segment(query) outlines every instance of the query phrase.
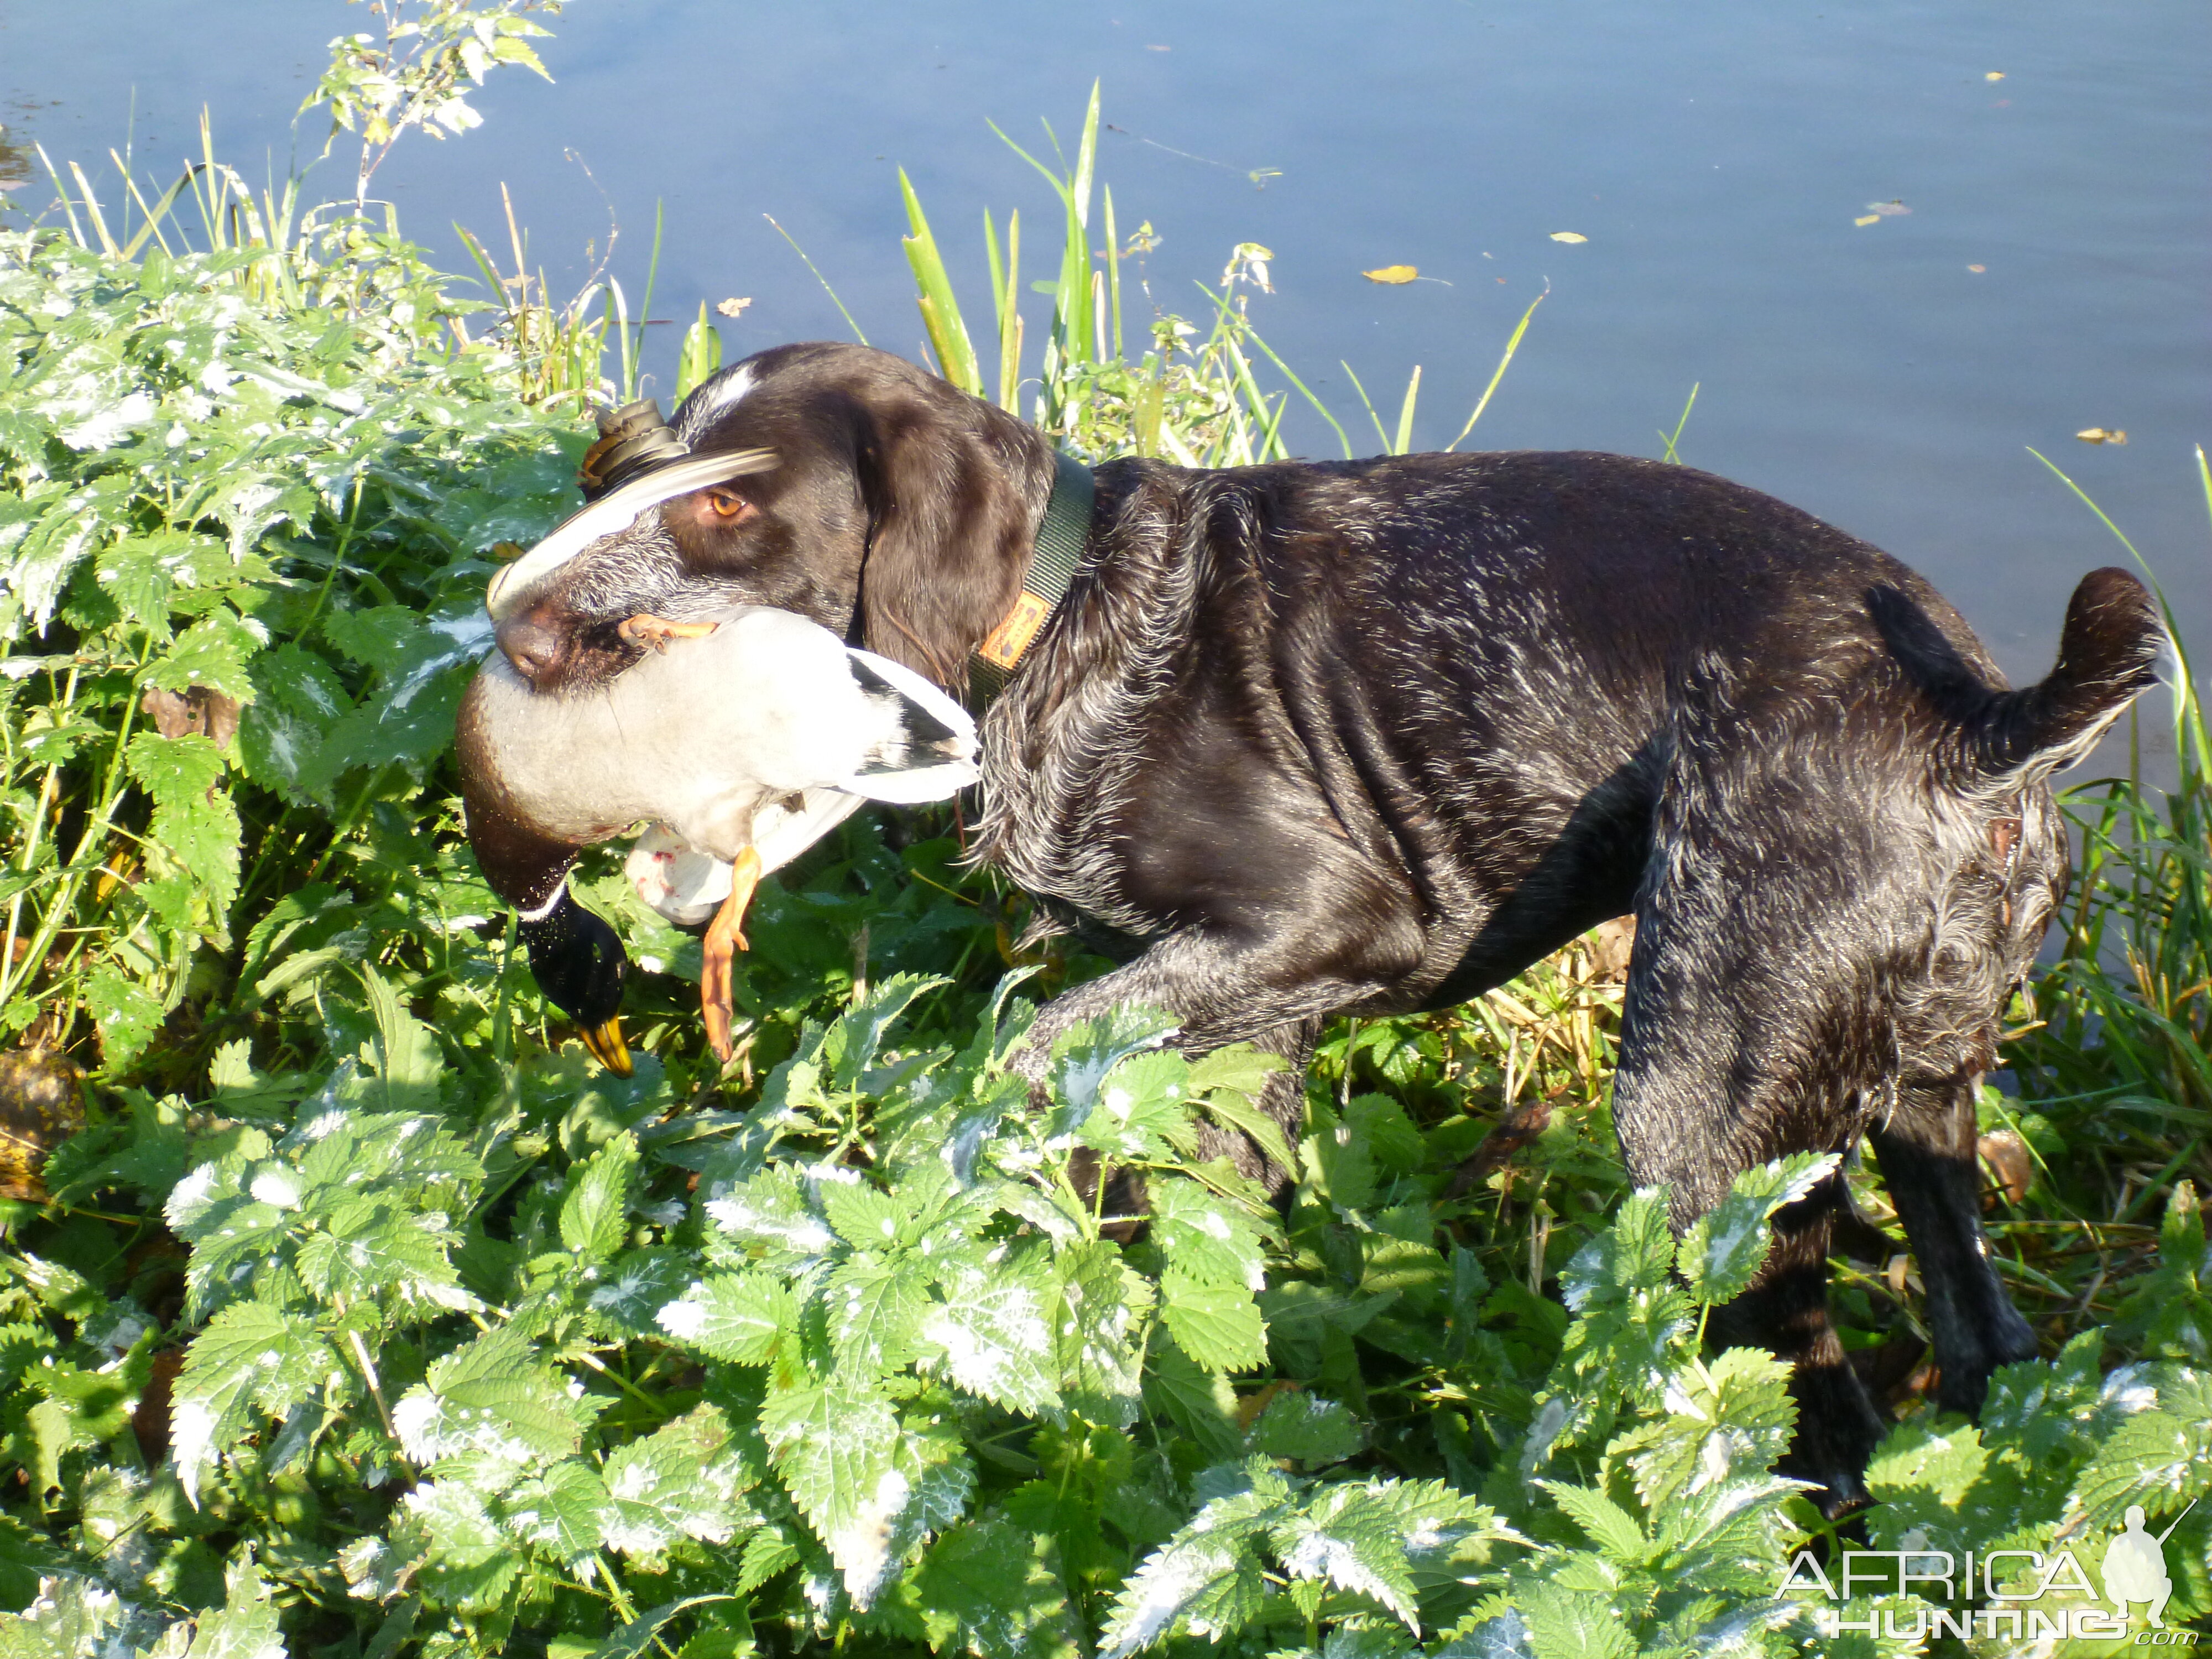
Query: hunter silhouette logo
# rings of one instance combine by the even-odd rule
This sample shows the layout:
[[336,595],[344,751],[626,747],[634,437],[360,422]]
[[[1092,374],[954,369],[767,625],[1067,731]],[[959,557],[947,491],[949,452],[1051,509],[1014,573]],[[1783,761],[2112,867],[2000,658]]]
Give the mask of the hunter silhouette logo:
[[2130,1505],[2124,1515],[2125,1531],[2109,1546],[2101,1571],[2107,1596],[2123,1620],[2129,1617],[2131,1602],[2150,1602],[2148,1616],[2153,1627],[2164,1628],[2162,1613],[2173,1588],[2166,1571],[2162,1551],[2166,1540],[2195,1505],[2193,1502],[2166,1530],[2154,1537],[2144,1530],[2145,1511],[2140,1505]]
[[2122,1531],[2107,1545],[2101,1565],[2105,1600],[2114,1612],[2097,1604],[2097,1590],[2072,1547],[2045,1553],[2020,1549],[1968,1550],[1962,1557],[1931,1547],[1920,1528],[1907,1534],[1903,1550],[1844,1550],[1824,1566],[1807,1550],[1794,1558],[1777,1589],[1781,1596],[1814,1595],[1832,1603],[1844,1603],[1863,1594],[1911,1600],[1868,1610],[1862,1619],[1845,1618],[1841,1606],[1823,1610],[1820,1623],[1826,1635],[1858,1632],[1903,1641],[1926,1638],[2112,1640],[2127,1637],[2135,1606],[2146,1603],[2149,1629],[2135,1632],[2134,1645],[2194,1645],[2197,1632],[2167,1630],[2162,1615],[2174,1589],[2164,1558],[2164,1544],[2196,1506],[2194,1501],[2160,1534],[2148,1533],[2142,1506],[2129,1506]]

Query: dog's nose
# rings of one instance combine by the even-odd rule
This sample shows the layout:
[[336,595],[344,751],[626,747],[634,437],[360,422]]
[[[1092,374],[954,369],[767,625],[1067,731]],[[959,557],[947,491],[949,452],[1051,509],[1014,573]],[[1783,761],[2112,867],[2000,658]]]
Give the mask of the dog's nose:
[[500,621],[495,630],[495,644],[517,671],[534,685],[556,666],[562,654],[562,635],[526,614],[518,614]]

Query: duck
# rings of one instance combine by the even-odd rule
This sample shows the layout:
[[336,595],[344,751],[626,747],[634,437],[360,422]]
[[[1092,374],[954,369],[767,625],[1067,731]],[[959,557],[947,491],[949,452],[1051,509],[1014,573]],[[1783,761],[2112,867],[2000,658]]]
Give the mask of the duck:
[[464,696],[456,730],[467,833],[483,878],[514,908],[540,991],[574,1021],[590,1053],[618,1075],[632,1069],[618,1015],[628,957],[612,928],[569,893],[567,875],[581,849],[650,825],[629,867],[641,894],[673,920],[706,922],[701,1010],[710,1048],[725,1063],[733,1056],[733,952],[749,948],[743,921],[760,878],[790,861],[868,800],[908,805],[946,799],[979,779],[975,720],[945,692],[906,666],[854,647],[805,617],[769,606],[739,606],[691,622],[634,617],[623,630],[650,648],[614,679],[576,695],[538,691],[501,655],[489,656]]

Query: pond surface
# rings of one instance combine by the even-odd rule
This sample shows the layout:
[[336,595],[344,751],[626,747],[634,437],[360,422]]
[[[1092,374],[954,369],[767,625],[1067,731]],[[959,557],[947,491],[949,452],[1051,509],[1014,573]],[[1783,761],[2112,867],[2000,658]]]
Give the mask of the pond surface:
[[[811,255],[874,343],[920,355],[894,163],[908,167],[973,314],[986,313],[979,216],[1022,207],[1038,277],[1054,198],[986,123],[1042,144],[1041,117],[1072,143],[1092,79],[1104,83],[1100,169],[1126,231],[1147,220],[1164,240],[1147,264],[1155,301],[1188,313],[1239,240],[1271,246],[1276,294],[1255,302],[1261,329],[1360,439],[1342,358],[1393,412],[1413,364],[1425,370],[1416,445],[1442,445],[1460,428],[1528,301],[1551,289],[1475,444],[1657,453],[1696,384],[1681,458],[1778,495],[1897,553],[1948,592],[2017,680],[2045,672],[2074,579],[2124,554],[2031,454],[2039,448],[2099,500],[2156,567],[2197,651],[2212,659],[2212,544],[2191,447],[2212,440],[2212,343],[2203,300],[2212,263],[2212,17],[2197,0],[1984,4],[1719,0],[1691,9],[1597,0],[1397,0],[1387,4],[869,5],[849,0],[766,7],[695,0],[574,0],[543,52],[556,83],[506,70],[477,96],[485,126],[442,144],[410,135],[375,179],[410,234],[462,269],[453,221],[504,244],[501,182],[555,286],[580,284],[618,218],[615,272],[640,295],[657,200],[667,216],[653,314],[680,320],[727,296],[752,301],[723,331],[727,356],[847,331],[830,300],[763,216],[772,215]],[[367,13],[325,0],[0,0],[0,115],[9,140],[91,163],[134,131],[138,158],[166,179],[210,106],[221,151],[252,179],[313,160],[324,136],[318,117],[290,124],[336,33],[368,27]],[[350,194],[343,143],[310,178],[320,195]],[[1293,441],[1310,454],[1334,453],[1334,434],[1294,408]],[[1436,279],[1385,289],[1359,272],[1395,262]],[[659,388],[670,386],[674,327],[654,331]],[[2125,430],[2124,447],[2077,441],[2086,428]],[[34,207],[47,191],[26,181],[9,198]]]

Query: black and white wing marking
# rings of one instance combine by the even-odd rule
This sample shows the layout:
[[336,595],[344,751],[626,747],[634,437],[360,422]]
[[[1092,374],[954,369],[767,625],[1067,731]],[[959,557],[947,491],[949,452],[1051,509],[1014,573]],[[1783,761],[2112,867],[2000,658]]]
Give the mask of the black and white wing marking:
[[939,689],[903,665],[867,652],[847,647],[847,660],[854,680],[867,701],[873,720],[866,752],[851,775],[838,781],[836,787],[853,794],[893,804],[914,804],[945,799],[978,780],[976,729],[972,716]]

